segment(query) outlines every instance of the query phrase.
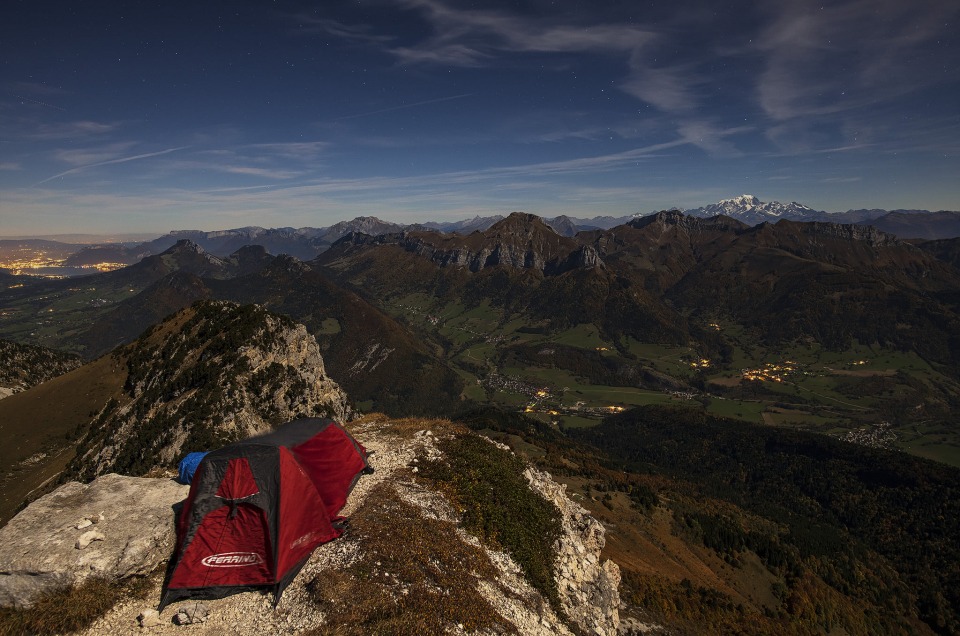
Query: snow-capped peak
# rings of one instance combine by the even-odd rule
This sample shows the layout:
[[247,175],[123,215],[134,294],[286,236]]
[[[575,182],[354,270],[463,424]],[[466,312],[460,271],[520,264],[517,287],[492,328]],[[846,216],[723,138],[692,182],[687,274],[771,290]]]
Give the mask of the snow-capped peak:
[[756,206],[761,204],[760,200],[755,196],[750,194],[744,194],[734,198],[721,200],[717,205],[722,206],[726,204],[748,207]]
[[750,225],[766,222],[772,222],[782,218],[791,220],[804,221],[813,220],[821,214],[804,205],[794,202],[786,204],[777,201],[769,202],[762,202],[756,196],[749,194],[744,194],[737,197],[722,200],[717,203],[686,211],[687,214],[704,218],[719,215],[723,215],[735,218]]

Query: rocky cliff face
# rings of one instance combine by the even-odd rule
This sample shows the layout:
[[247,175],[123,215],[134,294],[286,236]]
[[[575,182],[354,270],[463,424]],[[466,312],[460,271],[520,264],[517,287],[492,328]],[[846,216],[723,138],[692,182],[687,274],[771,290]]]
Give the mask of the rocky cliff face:
[[830,223],[826,222],[813,222],[804,226],[805,233],[812,237],[825,237],[851,241],[864,241],[872,247],[903,245],[895,236],[879,230],[872,226]]
[[615,634],[619,625],[619,595],[620,571],[617,564],[609,560],[602,561],[600,555],[605,543],[605,529],[587,510],[567,497],[564,486],[554,481],[547,473],[530,468],[525,472],[532,489],[560,509],[563,532],[555,547],[556,554],[555,573],[564,611],[569,618],[587,633],[596,635]]
[[695,235],[710,231],[724,232],[729,231],[735,232],[744,230],[749,227],[738,220],[724,216],[701,218],[686,215],[678,210],[670,210],[639,218],[628,223],[632,228],[640,229],[651,227],[656,229],[660,235],[672,229],[687,235]]
[[219,302],[200,303],[169,318],[129,346],[112,354],[125,360],[128,372],[124,398],[110,402],[96,417],[79,446],[77,455],[67,472],[84,480],[109,472],[141,475],[157,467],[170,467],[186,452],[214,448],[228,442],[247,437],[300,416],[328,416],[340,420],[349,419],[351,411],[345,393],[327,376],[316,341],[303,326],[254,306]]
[[489,267],[504,266],[516,269],[528,269],[554,273],[574,267],[592,267],[601,264],[596,254],[583,254],[581,246],[576,240],[560,234],[535,215],[514,213],[482,232],[475,232],[469,236],[441,235],[430,232],[405,232],[375,236],[352,234],[343,239],[355,245],[376,245],[393,244],[427,259],[441,267],[456,267],[476,272]]

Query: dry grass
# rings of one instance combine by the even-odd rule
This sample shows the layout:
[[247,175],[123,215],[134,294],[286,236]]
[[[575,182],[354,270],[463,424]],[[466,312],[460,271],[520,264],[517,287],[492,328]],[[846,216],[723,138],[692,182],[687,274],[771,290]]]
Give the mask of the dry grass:
[[74,633],[91,625],[95,620],[108,612],[123,597],[144,597],[151,588],[150,578],[138,577],[119,582],[111,581],[101,578],[91,578],[78,585],[41,595],[31,607],[22,609],[10,608],[0,608],[0,636],[18,636]]
[[378,423],[383,425],[380,430],[385,434],[394,435],[403,439],[410,439],[418,432],[429,430],[437,436],[444,436],[454,434],[464,434],[469,430],[462,425],[443,419],[407,418],[392,419],[385,415],[378,413],[371,413],[350,422],[346,426],[351,433],[368,424]]
[[477,590],[477,578],[496,578],[496,571],[482,549],[463,543],[453,523],[424,518],[417,507],[404,501],[389,487],[381,484],[371,492],[362,507],[352,516],[348,532],[349,540],[359,542],[363,551],[359,559],[346,569],[322,571],[308,586],[314,600],[326,615],[327,624],[310,633],[315,636],[366,636],[372,634],[419,636],[444,633],[449,626],[460,624],[468,631],[494,627],[505,634],[511,631],[509,625],[501,623],[497,613]]
[[[35,498],[47,491],[38,488],[45,482],[60,473],[73,456],[76,434],[85,427],[110,398],[122,398],[122,389],[126,376],[125,362],[116,360],[111,356],[104,356],[98,360],[28,390],[0,400],[0,427],[6,437],[18,441],[0,446],[0,524],[5,523],[15,514],[20,503],[28,497]],[[25,463],[31,456],[42,459]]]

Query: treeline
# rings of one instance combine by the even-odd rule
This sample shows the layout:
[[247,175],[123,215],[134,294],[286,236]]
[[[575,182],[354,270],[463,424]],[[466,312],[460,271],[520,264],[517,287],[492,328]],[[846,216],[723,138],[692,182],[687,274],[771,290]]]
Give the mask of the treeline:
[[761,633],[814,634],[842,630],[851,634],[958,633],[957,615],[960,471],[899,453],[864,448],[817,435],[761,427],[704,415],[693,408],[648,407],[613,417],[594,429],[560,430],[522,415],[485,408],[462,413],[457,419],[484,434],[507,443],[552,474],[588,480],[584,492],[606,506],[609,493],[624,492],[634,508],[648,515],[657,507],[670,511],[674,533],[686,543],[706,546],[737,570],[755,556],[776,579],[770,590],[777,604],[743,607],[720,591],[676,583],[625,569],[622,596],[680,633]]
[[[657,473],[695,483],[705,494],[724,499],[787,528],[783,535],[758,535],[746,530],[734,520],[691,513],[682,520],[709,547],[729,555],[747,549],[756,552],[770,569],[783,575],[794,593],[801,590],[806,570],[812,571],[837,591],[882,607],[895,615],[916,616],[940,634],[960,633],[960,470],[896,452],[850,445],[823,436],[757,426],[710,416],[696,410],[666,407],[645,407],[609,418],[596,428],[572,431],[570,435],[597,447],[632,471]],[[792,605],[803,606],[796,598]]]
[[847,351],[854,342],[873,343],[892,349],[915,352],[924,359],[942,364],[958,372],[957,362],[960,358],[960,307],[955,296],[948,292],[925,295],[894,288],[880,277],[871,278],[863,272],[811,271],[774,271],[767,277],[736,276],[733,272],[712,272],[709,277],[694,277],[672,289],[668,296],[679,306],[700,314],[728,315],[744,326],[758,330],[767,344],[772,346],[810,336],[830,351]]

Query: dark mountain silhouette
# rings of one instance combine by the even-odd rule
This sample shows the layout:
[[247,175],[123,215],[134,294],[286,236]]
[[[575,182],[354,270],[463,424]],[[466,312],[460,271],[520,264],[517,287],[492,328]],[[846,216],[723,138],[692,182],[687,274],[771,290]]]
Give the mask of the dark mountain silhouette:
[[206,281],[212,297],[244,303],[257,303],[275,312],[284,314],[305,325],[318,340],[330,374],[341,384],[352,399],[358,402],[371,401],[373,409],[396,414],[425,413],[438,408],[455,409],[463,383],[437,356],[435,351],[390,317],[356,294],[343,288],[326,275],[291,257],[277,257],[259,272],[228,280]]
[[871,220],[868,224],[881,230],[895,235],[902,239],[917,238],[932,240],[960,237],[960,212],[943,211],[924,213],[901,211],[893,211]]
[[[201,299],[217,299],[245,303],[255,303],[304,323],[319,340],[330,372],[357,402],[371,402],[374,409],[399,414],[419,413],[439,403],[455,409],[463,382],[436,357],[435,352],[393,319],[301,261],[289,256],[273,257],[256,248],[244,248],[209,271],[217,277],[209,277],[183,269],[166,275],[150,285],[142,292],[113,306],[95,322],[70,338],[70,342],[84,350],[88,358],[93,358],[134,339],[153,324]],[[189,255],[198,253],[195,246],[185,242],[167,252],[168,261],[188,266],[197,264]],[[153,261],[148,270],[152,273],[159,271]],[[133,272],[138,280],[144,274]]]
[[132,246],[120,244],[109,244],[105,245],[95,245],[82,247],[77,251],[69,255],[64,261],[63,266],[76,267],[95,265],[102,263],[112,263],[133,264],[156,252],[154,252],[143,244]]
[[953,238],[951,239],[944,239],[922,242],[918,244],[919,248],[927,252],[932,254],[941,260],[952,265],[960,271],[960,238]]
[[152,284],[140,293],[116,305],[74,338],[74,342],[82,347],[88,358],[96,357],[134,339],[147,329],[172,314],[192,304],[198,300],[210,298],[210,292],[202,278],[195,274],[185,271],[174,271]]
[[99,275],[96,280],[102,284],[118,283],[141,287],[151,284],[174,272],[185,272],[200,276],[215,278],[224,278],[233,275],[233,268],[231,263],[208,252],[199,245],[188,239],[181,239],[164,252],[147,257],[133,265]]
[[[757,341],[772,346],[799,340],[843,351],[855,341],[918,353],[925,359],[955,369],[960,358],[957,269],[928,252],[869,226],[780,220],[751,227],[729,217],[698,218],[671,211],[639,218],[607,230],[582,231],[573,237],[562,236],[536,215],[515,213],[484,230],[465,235],[426,231],[373,235],[350,232],[314,261],[272,256],[263,247],[247,246],[222,259],[186,240],[135,265],[83,279],[98,290],[115,289],[120,300],[91,313],[84,323],[58,333],[59,341],[91,358],[135,337],[151,324],[201,298],[261,304],[305,324],[319,338],[332,373],[354,399],[394,413],[419,412],[458,402],[463,381],[449,368],[449,343],[388,315],[386,302],[411,294],[427,294],[442,304],[463,303],[472,308],[485,303],[548,334],[579,325],[593,325],[626,356],[625,340],[695,348],[708,355],[729,351],[729,342],[703,325],[720,315],[751,330]],[[2,292],[11,302],[26,303],[55,294],[67,305],[72,282],[55,281]]]

